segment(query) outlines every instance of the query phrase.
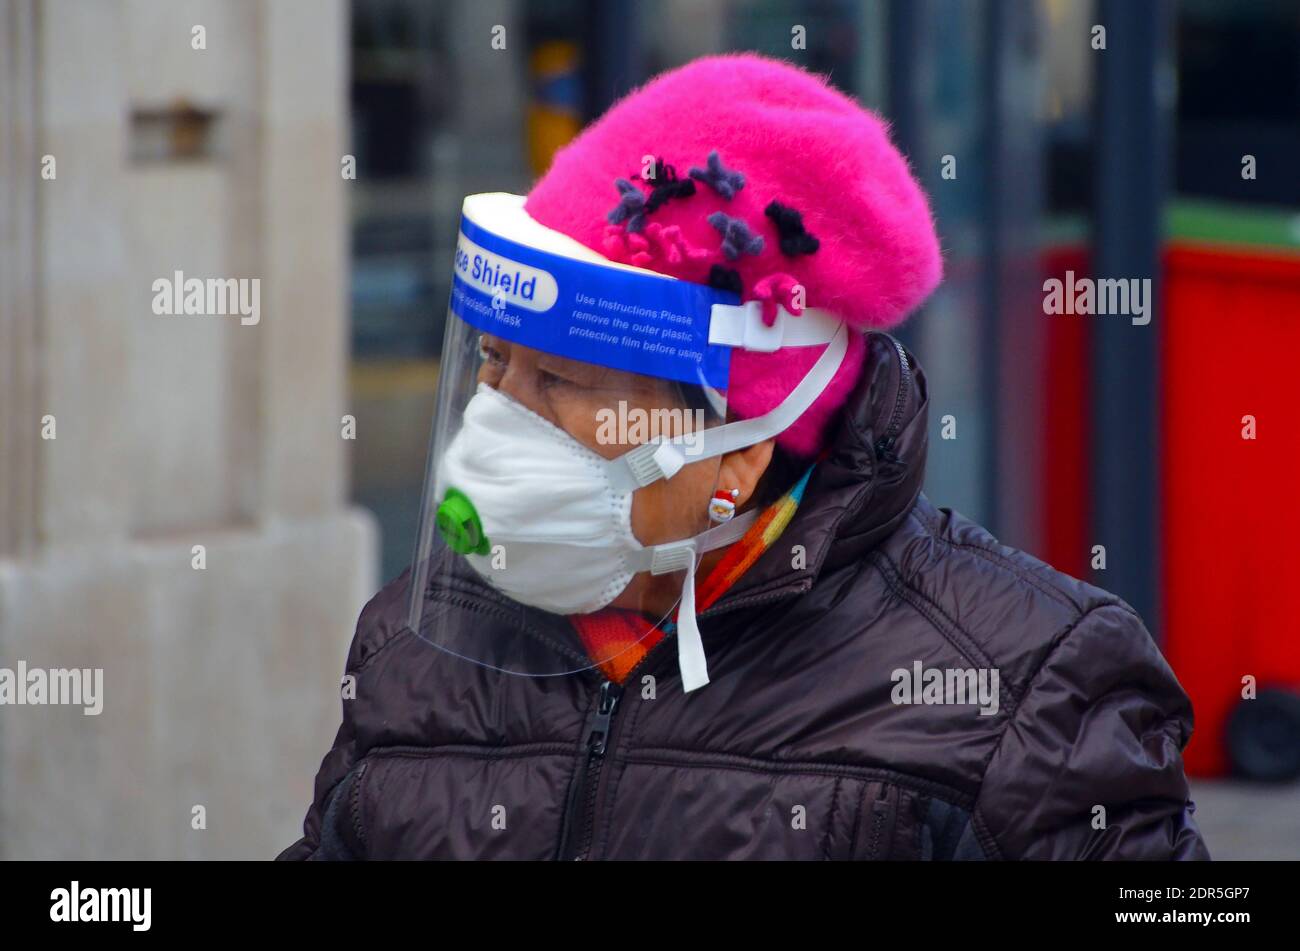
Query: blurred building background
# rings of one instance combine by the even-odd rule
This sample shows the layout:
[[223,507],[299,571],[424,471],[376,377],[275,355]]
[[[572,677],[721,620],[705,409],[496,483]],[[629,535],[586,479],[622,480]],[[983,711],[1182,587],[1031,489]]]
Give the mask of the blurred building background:
[[[73,710],[0,710],[0,855],[269,855],[295,837],[313,773],[338,720],[337,677],[359,603],[410,562],[461,197],[477,191],[526,191],[557,148],[618,96],[658,71],[710,52],[755,49],[815,69],[886,117],[932,199],[946,256],[946,281],[928,306],[899,333],[929,374],[932,424],[927,493],[1054,565],[1119,593],[1141,611],[1196,704],[1198,727],[1188,754],[1208,843],[1217,857],[1300,856],[1300,788],[1222,777],[1300,772],[1300,634],[1287,596],[1300,580],[1300,513],[1288,504],[1300,465],[1289,364],[1300,338],[1300,3],[1290,0],[293,0],[0,0],[0,309],[0,662],[105,667],[111,704],[95,723]],[[263,277],[262,324],[167,322],[148,313],[149,280],[174,270]],[[1067,274],[1154,279],[1159,297],[1152,321],[1044,315],[1043,281]],[[190,809],[209,802],[211,837],[190,830]],[[54,444],[32,435],[45,412],[59,418]],[[1242,720],[1243,676],[1265,689]],[[190,49],[191,26],[208,25],[207,55]],[[41,155],[58,156],[57,181],[39,181]],[[195,543],[208,544],[206,575],[189,567]],[[356,416],[356,440],[339,438],[343,415]],[[1245,415],[1258,420],[1258,439],[1240,438]],[[344,155],[355,156],[356,180],[339,175]]]
[[[115,0],[3,0],[0,4],[0,646],[0,668],[103,668],[103,713],[86,717],[78,706],[0,706],[0,858],[216,858],[269,856],[292,840],[311,796],[312,778],[338,724],[341,665],[359,608],[378,585],[374,521],[348,504],[346,444],[340,437],[348,396],[348,204],[339,164],[346,147],[347,7],[339,0],[275,2]],[[245,326],[238,317],[160,317],[151,312],[152,281],[178,270],[191,277],[259,277],[261,321]],[[193,26],[204,26],[206,49],[192,47]]]

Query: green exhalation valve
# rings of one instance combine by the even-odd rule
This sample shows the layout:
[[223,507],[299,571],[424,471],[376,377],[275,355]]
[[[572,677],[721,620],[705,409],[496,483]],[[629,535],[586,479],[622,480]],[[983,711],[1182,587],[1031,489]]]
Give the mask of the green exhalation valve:
[[485,555],[490,551],[490,542],[484,533],[478,513],[469,498],[460,490],[449,487],[436,512],[435,525],[439,534],[450,548],[458,553]]

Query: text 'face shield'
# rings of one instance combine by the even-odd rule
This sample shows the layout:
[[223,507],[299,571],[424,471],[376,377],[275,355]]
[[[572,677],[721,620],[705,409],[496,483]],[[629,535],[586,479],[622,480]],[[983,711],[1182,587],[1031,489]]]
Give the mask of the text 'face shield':
[[699,452],[705,431],[723,425],[730,348],[709,343],[710,307],[736,302],[732,294],[613,263],[529,218],[518,196],[480,194],[467,199],[459,238],[411,588],[410,627],[425,642],[456,657],[516,674],[550,676],[599,666],[607,670],[642,654],[644,639],[671,619],[686,582],[706,547],[698,538],[727,520],[726,502],[717,500],[719,456]]

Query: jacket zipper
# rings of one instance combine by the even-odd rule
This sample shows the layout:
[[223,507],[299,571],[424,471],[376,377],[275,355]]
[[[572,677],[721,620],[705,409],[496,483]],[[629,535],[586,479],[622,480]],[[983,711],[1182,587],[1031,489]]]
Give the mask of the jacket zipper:
[[900,375],[894,409],[884,435],[876,443],[874,448],[878,459],[892,453],[905,408],[907,395],[911,388],[911,373],[905,351],[900,342],[892,337],[888,337],[898,356],[900,367]]
[[868,837],[863,860],[874,861],[888,858],[891,851],[897,801],[902,792],[896,787],[882,785],[879,796],[871,804],[871,815],[867,832]]
[[[593,838],[596,800],[600,774],[608,747],[611,728],[624,689],[618,684],[605,679],[600,686],[598,703],[588,722],[584,743],[585,751],[578,774],[574,777],[567,806],[564,839],[560,852],[561,858],[585,859]],[[574,839],[574,830],[578,828],[581,819],[581,837],[570,857],[570,844]]]
[[[625,688],[620,684],[607,680],[601,683],[598,704],[589,721],[585,744],[586,751],[580,771],[572,783],[566,811],[565,831],[558,855],[561,859],[586,860],[593,845],[596,821],[600,803],[602,767],[616,741],[616,730],[620,721],[616,717]],[[648,651],[626,675],[624,683],[633,683],[638,673],[649,669],[674,642],[673,637],[664,637]]]

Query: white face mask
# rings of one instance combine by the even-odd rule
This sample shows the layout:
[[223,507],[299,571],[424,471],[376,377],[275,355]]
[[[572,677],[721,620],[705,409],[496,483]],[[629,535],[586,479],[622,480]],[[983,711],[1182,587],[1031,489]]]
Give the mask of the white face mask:
[[[735,542],[754,519],[745,515],[687,540],[646,548],[636,538],[631,529],[632,489],[618,490],[610,477],[617,467],[559,428],[493,388],[481,383],[464,411],[462,427],[444,453],[438,476],[439,497],[452,487],[465,494],[472,504],[491,549],[485,554],[466,554],[469,564],[489,584],[518,602],[558,614],[592,613],[612,603],[639,571],[687,571],[680,625],[695,634],[693,578],[697,554]],[[679,652],[699,653],[700,676],[707,680],[698,636],[680,637]]]
[[559,614],[590,613],[606,606],[624,590],[635,572],[629,555],[643,549],[631,530],[632,491],[614,492],[605,460],[564,431],[486,384],[481,384],[465,409],[462,427],[445,454],[439,476],[439,495],[452,486],[468,496],[478,514],[485,535],[495,552],[466,555],[470,564],[488,583],[519,602]]

